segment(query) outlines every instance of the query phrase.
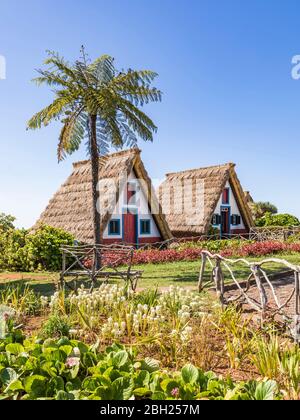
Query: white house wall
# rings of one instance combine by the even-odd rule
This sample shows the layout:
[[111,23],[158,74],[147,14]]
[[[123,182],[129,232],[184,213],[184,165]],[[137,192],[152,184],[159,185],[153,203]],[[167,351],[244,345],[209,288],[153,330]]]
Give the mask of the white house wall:
[[[230,211],[231,215],[237,215],[241,216],[241,224],[237,225],[230,225],[232,230],[241,230],[245,229],[245,225],[236,200],[232,189],[229,182],[228,181],[225,187],[225,188],[229,188],[229,204],[224,206],[231,206],[230,207]],[[222,194],[219,200],[215,210],[214,214],[218,214],[221,215],[221,207],[223,207],[222,198],[223,198],[223,194]],[[219,226],[215,226],[213,227],[220,228],[220,226]]]
[[[137,201],[139,205],[136,206],[138,215],[138,236],[140,239],[147,238],[160,238],[160,233],[157,227],[154,219],[149,210],[148,202],[147,197],[143,194],[141,186],[133,171],[129,176],[128,181],[135,181],[137,184]],[[110,220],[119,220],[121,228],[121,235],[109,235],[108,230],[108,224],[105,230],[103,236],[104,239],[122,239],[123,225],[123,214],[122,209],[127,208],[127,185],[126,183],[120,194],[119,201],[116,206],[113,214]],[[151,230],[150,234],[144,235],[140,234],[140,220],[150,220],[151,226]],[[132,207],[135,208],[135,206]]]

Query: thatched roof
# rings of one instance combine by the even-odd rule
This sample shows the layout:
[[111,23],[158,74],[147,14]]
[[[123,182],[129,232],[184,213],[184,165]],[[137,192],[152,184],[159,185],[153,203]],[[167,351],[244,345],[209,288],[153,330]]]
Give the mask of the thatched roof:
[[254,200],[250,192],[248,191],[246,191],[244,192],[246,201],[249,204],[253,204],[254,202]]
[[[48,225],[62,229],[74,235],[76,239],[85,243],[93,243],[92,201],[91,182],[91,169],[90,160],[78,162],[73,164],[73,171],[71,175],[54,196],[33,229],[35,230],[39,225]],[[145,192],[149,198],[149,207],[164,240],[170,239],[172,236],[160,207],[150,179],[146,171],[140,156],[141,151],[137,149],[133,149],[105,156],[100,158],[99,180],[109,179],[114,182],[122,188],[131,172],[134,171],[137,178],[145,181],[141,188],[148,188]],[[106,210],[102,211],[101,220],[101,226],[102,234],[114,210],[115,204],[118,200],[119,189],[116,196],[116,191],[107,187],[107,185],[100,185],[100,192],[101,208]]]
[[[159,200],[161,204],[170,228],[174,236],[178,237],[191,235],[189,236],[206,235],[211,224],[211,219],[223,191],[228,181],[232,188],[242,216],[248,230],[253,224],[253,219],[242,188],[235,171],[235,164],[229,162],[228,164],[168,174],[166,181],[159,187]],[[204,190],[198,189],[197,185],[202,183],[202,179],[204,182]],[[199,214],[199,208],[196,208],[199,204],[205,207],[201,209],[203,215]],[[186,191],[182,195],[183,185]],[[186,187],[191,184],[191,187]]]

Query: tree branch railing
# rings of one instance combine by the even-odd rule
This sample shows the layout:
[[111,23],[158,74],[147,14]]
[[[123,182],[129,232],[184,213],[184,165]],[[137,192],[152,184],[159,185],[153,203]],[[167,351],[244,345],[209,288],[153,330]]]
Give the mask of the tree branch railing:
[[[207,251],[201,253],[202,260],[199,277],[198,289],[200,293],[207,286],[213,282],[217,295],[223,307],[235,302],[246,303],[255,311],[260,313],[262,323],[267,319],[275,319],[276,316],[281,316],[285,323],[291,327],[291,333],[296,340],[300,342],[300,266],[294,265],[285,260],[276,258],[268,258],[258,262],[250,262],[243,258],[234,260],[225,258],[217,254],[214,255]],[[285,269],[284,273],[278,272],[277,277],[285,277],[288,275],[294,278],[294,285],[290,294],[287,299],[282,302],[271,279],[271,275],[267,273],[264,267],[269,264],[275,264]],[[245,267],[250,272],[244,283],[238,280],[233,270],[237,265]],[[229,278],[237,290],[237,295],[227,298],[228,287],[225,283],[225,272],[229,273]],[[256,289],[258,300],[248,294],[253,284]],[[207,271],[208,266],[211,276],[209,281],[205,283],[205,276]],[[288,307],[294,298],[294,304],[292,314],[287,311]]]
[[131,247],[115,244],[110,246],[100,245],[86,245],[66,246],[62,247],[62,270],[60,276],[60,287],[63,288],[66,286],[72,290],[77,290],[77,286],[78,280],[89,280],[91,283],[91,290],[94,288],[98,279],[108,281],[112,279],[121,279],[131,286],[132,290],[136,291],[138,280],[142,275],[142,271],[138,271],[132,270],[133,260],[135,249]]
[[278,241],[285,241],[291,236],[295,235],[300,234],[300,226],[294,226],[292,227],[255,227],[251,228],[249,235],[249,239],[260,242],[273,240]]

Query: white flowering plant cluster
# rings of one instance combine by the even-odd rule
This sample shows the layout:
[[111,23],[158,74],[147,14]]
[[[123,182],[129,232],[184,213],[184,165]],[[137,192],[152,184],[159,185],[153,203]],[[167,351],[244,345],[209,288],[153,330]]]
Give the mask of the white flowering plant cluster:
[[91,293],[82,287],[77,294],[73,293],[67,297],[59,292],[55,293],[50,300],[44,297],[40,298],[42,307],[50,306],[51,313],[67,315],[74,326],[72,330],[73,335],[82,335],[87,329],[91,329],[105,341],[133,342],[137,339],[148,339],[152,337],[163,337],[177,343],[187,344],[191,340],[193,333],[192,320],[207,315],[207,300],[205,295],[200,295],[185,289],[177,287],[172,287],[160,295],[153,301],[146,303],[147,299],[143,293],[136,294],[116,285],[102,285]]

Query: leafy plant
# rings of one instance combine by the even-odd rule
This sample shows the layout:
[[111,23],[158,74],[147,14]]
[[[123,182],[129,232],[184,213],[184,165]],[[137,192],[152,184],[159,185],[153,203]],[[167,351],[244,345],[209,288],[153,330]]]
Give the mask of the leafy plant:
[[254,351],[251,359],[261,375],[270,379],[277,379],[279,375],[279,364],[280,346],[278,337],[274,335],[269,335],[271,336],[267,338],[261,337],[256,337],[254,345]]
[[288,227],[299,226],[300,222],[298,218],[292,215],[288,214],[276,214],[266,213],[264,216],[256,221],[256,225],[259,227],[270,227],[268,226]]
[[132,147],[136,145],[138,137],[146,141],[153,141],[153,133],[157,130],[153,122],[140,108],[147,103],[160,101],[162,94],[157,88],[151,86],[158,74],[151,71],[134,71],[130,69],[126,72],[117,70],[113,58],[107,55],[102,56],[90,63],[82,46],[81,57],[74,63],[69,63],[56,53],[50,51],[45,62],[46,68],[38,71],[39,75],[35,80],[38,86],[44,84],[55,88],[54,93],[55,97],[52,103],[33,116],[28,123],[28,129],[37,129],[48,125],[51,121],[60,120],[63,125],[59,139],[57,153],[59,161],[78,150],[87,136],[87,150],[91,163],[91,185],[93,205],[94,243],[98,243],[101,237],[100,220],[97,205],[100,201],[100,192],[98,188],[99,176],[99,156],[106,153],[111,147],[121,148],[125,145]]
[[1,399],[36,400],[41,399],[64,400],[122,400],[150,398],[154,400],[168,399],[173,400],[183,399],[188,400],[210,399],[214,400],[235,399],[275,399],[279,397],[276,385],[270,382],[262,383],[234,383],[230,380],[219,378],[211,372],[205,373],[190,364],[184,366],[181,372],[173,372],[162,371],[157,361],[148,358],[139,360],[134,349],[127,350],[121,346],[115,345],[108,348],[105,353],[100,353],[78,341],[70,340],[64,338],[57,341],[47,340],[38,344],[28,340],[18,343],[11,342],[10,336],[0,342],[0,389]]
[[282,381],[285,389],[286,389],[289,396],[292,399],[298,400],[300,397],[300,351],[299,347],[295,347],[288,351],[282,353],[280,357],[280,373],[282,377]]
[[44,338],[52,338],[65,337],[69,337],[71,328],[72,327],[68,319],[69,318],[59,316],[57,315],[51,315],[43,327],[40,335]]
[[27,315],[34,315],[38,313],[41,309],[41,302],[39,296],[28,286],[6,286],[0,289],[0,304],[5,305],[13,309],[19,317]]
[[6,232],[15,228],[14,225],[15,220],[16,220],[14,216],[3,214],[5,213],[0,213],[0,232]]
[[42,226],[33,234],[25,230],[9,230],[3,233],[0,232],[0,269],[25,272],[39,270],[57,271],[61,269],[61,247],[64,245],[73,245],[74,241],[74,237],[68,233],[58,229],[48,226]]

